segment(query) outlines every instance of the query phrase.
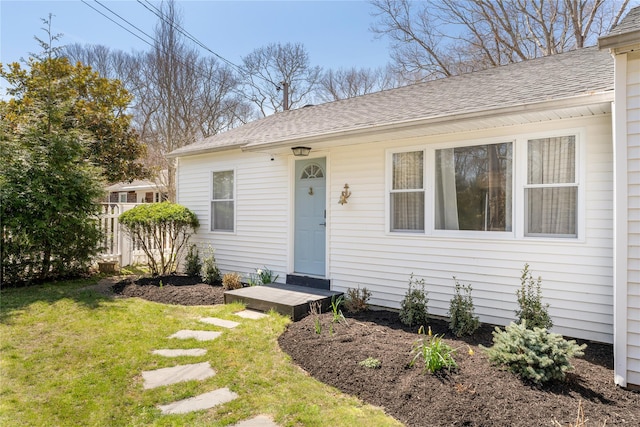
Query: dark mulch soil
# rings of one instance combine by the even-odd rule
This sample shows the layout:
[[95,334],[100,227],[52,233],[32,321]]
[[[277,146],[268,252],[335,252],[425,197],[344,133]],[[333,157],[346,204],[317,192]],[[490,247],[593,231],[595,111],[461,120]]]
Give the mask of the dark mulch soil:
[[115,284],[112,288],[113,293],[118,296],[125,297],[137,297],[151,301],[169,304],[193,306],[196,305],[211,305],[224,303],[222,286],[212,286],[201,282],[199,278],[191,277],[180,275],[171,275],[151,278],[141,278],[134,281],[130,279],[124,280]]
[[[574,360],[575,371],[569,375],[566,382],[540,387],[525,383],[512,374],[492,366],[478,345],[491,346],[493,327],[485,325],[470,339],[457,339],[449,333],[447,323],[433,318],[430,324],[434,334],[444,334],[447,343],[458,350],[454,357],[459,367],[454,372],[435,375],[424,373],[419,366],[409,367],[412,345],[418,337],[415,329],[406,328],[399,322],[397,313],[386,311],[370,311],[346,318],[346,323],[331,323],[333,315],[327,313],[320,315],[322,330],[321,336],[316,333],[313,315],[291,325],[279,339],[280,347],[290,355],[295,362],[316,378],[345,392],[354,395],[371,404],[384,408],[386,412],[409,426],[554,426],[554,420],[565,426],[575,422],[581,400],[588,426],[640,426],[640,393],[620,389],[614,385],[612,367],[613,359],[612,346],[589,342],[584,358]],[[377,369],[363,367],[358,364],[370,356],[381,360],[381,367]]]
[[[411,346],[418,337],[415,328],[407,328],[399,322],[397,313],[386,311],[371,311],[347,317],[345,322],[331,324],[332,314],[320,314],[322,333],[316,335],[313,315],[291,324],[279,339],[280,346],[300,366],[316,378],[366,402],[383,408],[389,414],[409,426],[547,426],[575,424],[579,403],[583,406],[587,426],[640,426],[640,393],[615,387],[613,380],[613,353],[610,345],[589,342],[583,358],[574,359],[575,370],[565,382],[539,387],[522,381],[512,374],[491,365],[478,345],[491,346],[493,327],[485,325],[471,338],[458,339],[449,333],[447,322],[433,318],[430,323],[433,334],[444,334],[447,343],[458,350],[455,357],[459,369],[435,375],[424,373],[419,366],[409,367]],[[203,284],[192,278],[177,275],[150,279],[129,280],[118,283],[111,289],[119,296],[138,297],[167,304],[198,305],[218,304],[223,302],[223,287]],[[380,359],[381,367],[377,369],[362,367],[358,363],[369,357]]]

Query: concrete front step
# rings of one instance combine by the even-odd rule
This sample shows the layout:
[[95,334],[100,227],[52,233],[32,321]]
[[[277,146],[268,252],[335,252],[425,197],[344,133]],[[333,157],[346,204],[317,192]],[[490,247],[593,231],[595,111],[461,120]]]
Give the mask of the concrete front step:
[[212,317],[208,317],[204,318],[201,318],[200,321],[201,322],[225,328],[230,329],[234,328],[240,325],[240,323],[234,321],[228,320]]
[[194,356],[201,356],[206,354],[207,350],[206,349],[202,349],[196,348],[198,349],[163,349],[153,350],[152,353],[158,355],[166,357]]
[[213,340],[217,338],[222,335],[222,332],[209,331],[193,330],[180,330],[169,337],[169,338],[186,339],[195,339],[199,341],[208,341]]
[[190,398],[178,401],[165,405],[159,405],[157,406],[163,414],[182,414],[194,411],[210,409],[211,408],[231,401],[237,398],[239,396],[227,388],[222,388]]
[[214,376],[215,372],[211,367],[209,362],[205,362],[196,364],[182,365],[149,371],[143,371],[142,374],[144,382],[143,389],[150,389],[186,381],[195,380],[202,380]]

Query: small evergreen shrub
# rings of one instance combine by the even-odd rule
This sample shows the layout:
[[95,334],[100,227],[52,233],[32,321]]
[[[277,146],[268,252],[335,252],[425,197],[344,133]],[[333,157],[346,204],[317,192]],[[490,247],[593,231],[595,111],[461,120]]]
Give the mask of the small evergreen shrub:
[[239,273],[233,272],[232,273],[228,273],[223,276],[222,281],[222,285],[225,290],[231,290],[243,288],[242,287],[241,277]]
[[427,292],[425,289],[424,279],[415,279],[413,274],[411,274],[409,282],[409,287],[401,304],[401,308],[399,316],[402,323],[409,326],[420,325],[426,325],[428,321],[428,310],[427,305],[428,301]]
[[534,279],[529,271],[529,265],[525,264],[521,277],[521,288],[516,291],[519,308],[516,312],[519,323],[525,321],[528,328],[542,328],[549,329],[554,325],[548,313],[549,304],[542,304],[541,277]]
[[368,309],[368,301],[371,297],[371,293],[366,287],[360,288],[359,285],[357,289],[348,288],[347,295],[344,301],[344,306],[348,312],[355,313],[365,311]]
[[221,280],[221,275],[220,271],[217,266],[214,254],[215,250],[209,246],[206,256],[204,257],[201,276],[204,282],[210,285],[216,285],[220,284]]
[[196,244],[191,245],[187,254],[185,258],[185,273],[189,276],[193,277],[200,276],[202,269],[202,263],[200,259],[199,253]]
[[550,333],[546,329],[537,327],[529,330],[525,320],[521,324],[512,323],[502,331],[498,328],[493,332],[493,346],[485,350],[490,360],[495,363],[507,366],[508,370],[524,378],[540,384],[555,380],[563,380],[567,372],[574,369],[570,362],[571,357],[584,355],[583,351],[587,344],[579,345],[573,340],[567,341],[559,334]]
[[479,328],[479,317],[474,315],[474,307],[471,295],[472,288],[470,284],[466,285],[461,285],[454,276],[455,288],[455,293],[450,302],[449,314],[450,318],[449,327],[452,332],[458,337],[465,335],[471,335]]

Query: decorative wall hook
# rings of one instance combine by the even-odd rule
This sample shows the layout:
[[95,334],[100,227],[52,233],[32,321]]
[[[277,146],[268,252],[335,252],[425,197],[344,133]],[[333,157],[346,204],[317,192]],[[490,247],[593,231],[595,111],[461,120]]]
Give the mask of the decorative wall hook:
[[340,198],[338,203],[342,205],[346,204],[347,203],[347,199],[351,196],[351,191],[349,191],[349,185],[347,184],[344,185],[344,189],[341,193]]

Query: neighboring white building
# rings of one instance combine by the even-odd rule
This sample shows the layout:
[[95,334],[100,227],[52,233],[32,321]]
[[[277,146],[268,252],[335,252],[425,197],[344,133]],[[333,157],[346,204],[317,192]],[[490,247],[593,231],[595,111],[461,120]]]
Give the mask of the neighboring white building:
[[[202,225],[193,239],[201,245],[213,245],[220,269],[248,273],[265,265],[281,276],[325,278],[332,289],[343,291],[360,286],[372,291],[371,304],[397,309],[407,289],[410,273],[426,280],[430,314],[446,316],[454,286],[453,276],[473,286],[474,305],[481,321],[503,325],[513,320],[522,267],[528,263],[534,276],[542,276],[543,298],[549,303],[556,333],[614,344],[616,351],[616,382],[623,386],[640,384],[640,166],[640,120],[639,27],[640,8],[634,8],[611,36],[601,40],[614,51],[593,47],[501,67],[276,114],[179,149],[170,155],[177,160],[177,201],[195,211]],[[306,157],[293,155],[303,147],[311,150]]]
[[[167,193],[166,186],[160,182],[156,182],[149,180],[135,180],[129,183],[125,182],[117,183],[107,187],[106,190],[108,193],[107,199],[109,203],[155,203],[167,200]],[[166,172],[162,175],[167,175]]]

